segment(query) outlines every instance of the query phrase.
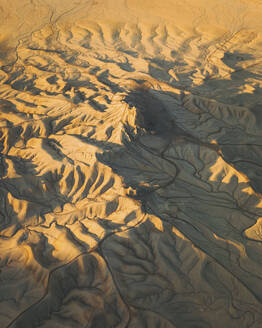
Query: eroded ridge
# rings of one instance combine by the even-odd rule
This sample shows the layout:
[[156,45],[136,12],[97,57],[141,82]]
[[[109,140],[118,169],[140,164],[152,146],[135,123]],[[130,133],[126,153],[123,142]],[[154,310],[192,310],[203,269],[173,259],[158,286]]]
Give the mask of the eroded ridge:
[[227,34],[214,41],[199,32],[191,35],[167,25],[117,24],[91,22],[66,25],[52,22],[18,43],[16,62],[1,66],[0,75],[0,147],[0,194],[0,321],[4,327],[93,327],[184,327],[245,327],[260,328],[262,320],[261,258],[262,186],[262,137],[259,108],[261,75],[255,47],[260,37],[253,31],[238,31],[231,35]]

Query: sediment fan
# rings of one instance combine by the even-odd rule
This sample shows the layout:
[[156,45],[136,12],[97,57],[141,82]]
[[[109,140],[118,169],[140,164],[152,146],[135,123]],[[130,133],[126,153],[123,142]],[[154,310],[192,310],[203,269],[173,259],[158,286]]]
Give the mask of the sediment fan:
[[9,3],[1,0],[0,13],[4,17],[0,32],[0,128],[0,327],[25,328],[109,328],[113,327],[178,328],[262,327],[262,243],[262,120],[261,7],[259,1],[233,1],[230,6],[224,1],[165,1],[104,1],[54,2],[33,0]]

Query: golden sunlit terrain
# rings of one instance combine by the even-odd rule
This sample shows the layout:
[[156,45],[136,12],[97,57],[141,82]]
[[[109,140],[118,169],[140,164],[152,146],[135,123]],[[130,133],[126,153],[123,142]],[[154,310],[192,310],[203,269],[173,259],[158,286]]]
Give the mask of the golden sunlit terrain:
[[262,328],[262,32],[262,1],[257,0],[77,0],[0,0],[0,328],[252,328]]

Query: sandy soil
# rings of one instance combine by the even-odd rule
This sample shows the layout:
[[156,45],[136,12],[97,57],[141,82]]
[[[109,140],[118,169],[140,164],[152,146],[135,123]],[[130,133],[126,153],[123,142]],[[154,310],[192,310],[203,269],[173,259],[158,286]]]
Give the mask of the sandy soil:
[[262,1],[257,0],[142,0],[29,0],[0,0],[0,327],[21,328],[262,328],[262,39]]

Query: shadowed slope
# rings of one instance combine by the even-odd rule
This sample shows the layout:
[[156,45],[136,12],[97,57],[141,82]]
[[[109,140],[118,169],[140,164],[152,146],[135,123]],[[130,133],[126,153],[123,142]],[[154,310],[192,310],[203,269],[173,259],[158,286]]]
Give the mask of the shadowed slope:
[[[235,0],[231,7],[215,0],[210,4],[202,0],[200,8],[192,3],[187,11],[183,2],[167,0],[166,7],[158,6],[158,12],[141,19],[141,5],[134,11],[134,2],[120,2],[113,8],[108,1],[100,3],[82,1],[67,8],[48,2],[48,11],[41,26],[27,27],[32,33],[21,36],[12,61],[2,64],[0,71],[0,170],[0,270],[0,322],[4,327],[61,328],[135,327],[156,328],[229,327],[260,328],[262,320],[261,258],[262,174],[260,109],[261,105],[261,33],[254,13],[251,25],[248,14],[254,9]],[[47,3],[34,0],[26,8],[36,7],[36,18],[41,6]],[[1,54],[9,54],[9,44],[3,43]],[[177,9],[167,14],[166,8],[175,4]]]

